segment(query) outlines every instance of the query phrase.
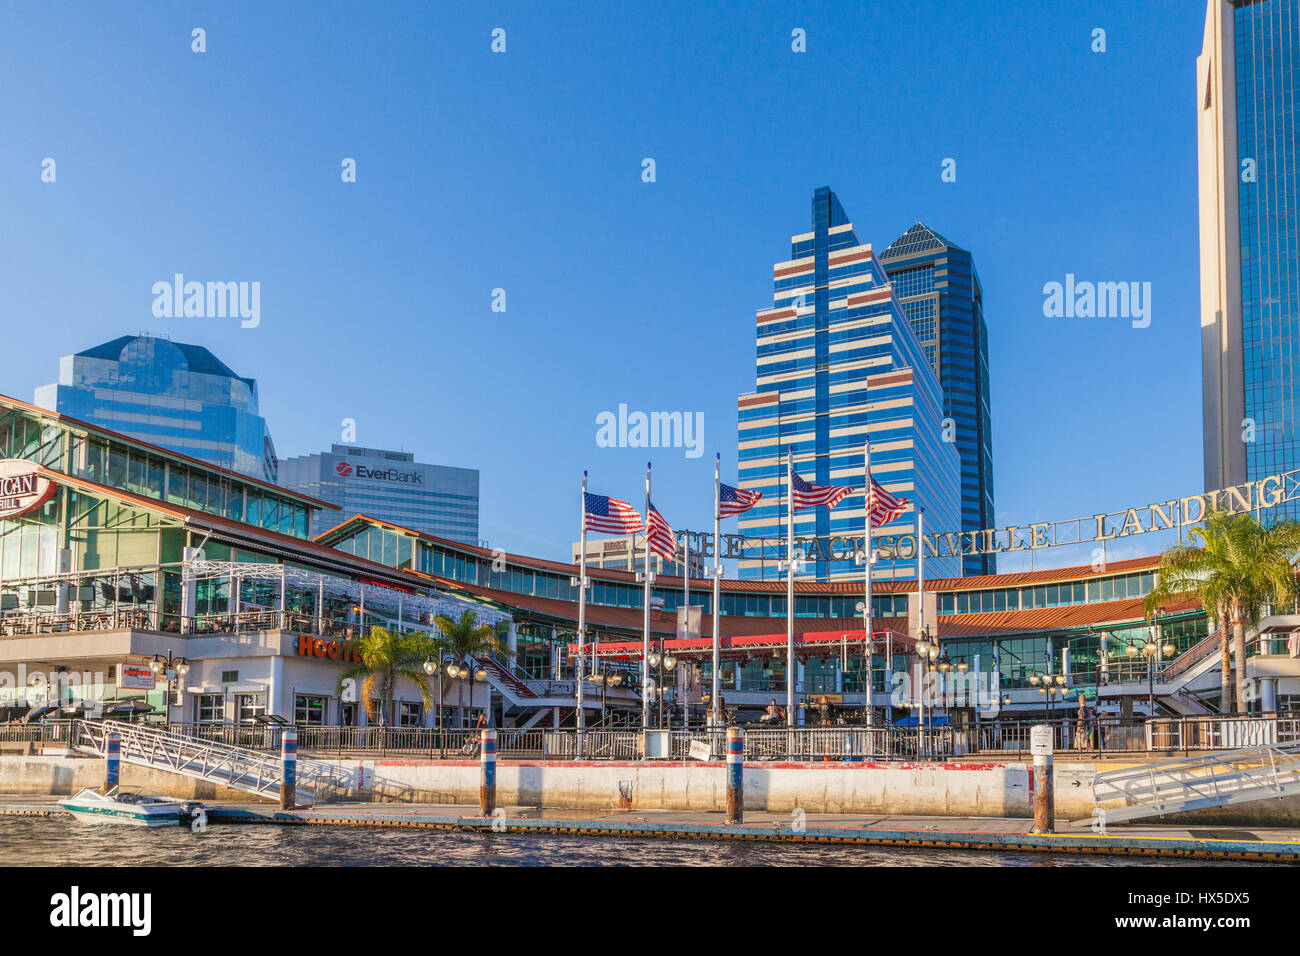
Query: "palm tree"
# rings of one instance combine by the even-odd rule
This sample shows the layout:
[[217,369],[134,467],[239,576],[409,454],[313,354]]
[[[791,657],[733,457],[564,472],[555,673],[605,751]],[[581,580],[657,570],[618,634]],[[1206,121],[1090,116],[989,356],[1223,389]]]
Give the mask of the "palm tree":
[[[466,609],[457,621],[444,614],[437,615],[435,623],[441,636],[435,642],[437,650],[442,656],[450,656],[460,663],[471,657],[478,658],[498,653],[508,653],[494,629],[489,625],[480,623],[474,611]],[[464,722],[464,706],[463,698],[458,702],[457,719],[461,726]],[[441,691],[445,692],[445,678],[440,676],[440,681],[444,681]]]
[[423,633],[398,634],[375,625],[353,645],[361,661],[349,665],[340,674],[338,685],[340,697],[348,681],[359,683],[368,718],[374,722],[378,711],[378,724],[387,725],[398,680],[405,679],[417,688],[427,709],[433,709],[433,697],[423,665],[436,651],[435,641]]
[[1221,633],[1221,712],[1229,713],[1231,696],[1229,634],[1231,630],[1231,655],[1236,661],[1235,687],[1236,713],[1246,712],[1245,628],[1258,622],[1264,605],[1287,605],[1295,600],[1297,593],[1294,559],[1300,549],[1300,524],[1283,520],[1266,530],[1251,513],[1232,514],[1216,511],[1207,515],[1203,527],[1195,527],[1188,533],[1192,544],[1175,546],[1162,555],[1156,585],[1144,600],[1147,619],[1153,619],[1157,610],[1175,598],[1195,595],[1207,611],[1213,614]]

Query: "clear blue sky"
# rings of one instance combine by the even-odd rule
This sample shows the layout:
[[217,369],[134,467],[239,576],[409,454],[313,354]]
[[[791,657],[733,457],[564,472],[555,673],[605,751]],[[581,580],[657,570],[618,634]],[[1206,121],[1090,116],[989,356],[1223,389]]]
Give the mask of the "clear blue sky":
[[[836,189],[860,236],[879,250],[919,218],[973,252],[983,283],[991,365],[996,504],[1000,524],[1073,517],[1201,491],[1202,470],[1196,213],[1195,68],[1205,11],[1202,0],[908,3],[132,4],[6,4],[0,8],[0,278],[4,292],[0,392],[30,401],[34,387],[56,379],[58,357],[140,329],[203,345],[260,386],[261,406],[281,455],[311,453],[339,440],[340,420],[356,418],[360,444],[410,449],[421,460],[482,469],[482,535],[494,546],[558,558],[577,534],[577,482],[586,467],[595,491],[640,502],[646,450],[597,448],[595,415],[618,408],[704,412],[704,457],[655,449],[656,503],[677,529],[709,526],[714,450],[734,477],[737,394],[754,389],[754,310],[771,305],[771,264],[789,256],[789,235],[807,230],[813,188]],[[261,282],[261,326],[245,330],[233,319],[155,319],[150,286],[178,271],[193,279]],[[1082,279],[1152,282],[1152,322],[1044,318],[1042,286],[1070,272]],[[1144,535],[1122,554],[1153,553],[1162,543]],[[342,158],[357,159],[357,183],[340,182]],[[943,158],[957,159],[957,183],[940,182]],[[43,158],[57,160],[57,183],[40,182]],[[192,28],[206,29],[207,53],[191,52]],[[657,183],[641,182],[642,158],[656,159]],[[491,30],[506,29],[507,52],[491,53]],[[792,29],[806,30],[807,53],[791,52]],[[1093,29],[1106,30],[1106,53],[1091,52]],[[496,287],[506,289],[507,312],[490,310]]]

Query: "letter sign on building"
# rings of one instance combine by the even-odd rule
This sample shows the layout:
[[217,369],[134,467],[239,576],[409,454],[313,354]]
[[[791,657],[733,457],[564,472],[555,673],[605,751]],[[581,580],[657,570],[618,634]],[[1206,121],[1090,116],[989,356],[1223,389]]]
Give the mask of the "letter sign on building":
[[54,483],[39,473],[36,463],[20,459],[2,459],[0,463],[0,519],[20,516],[38,508],[51,498],[55,489]]

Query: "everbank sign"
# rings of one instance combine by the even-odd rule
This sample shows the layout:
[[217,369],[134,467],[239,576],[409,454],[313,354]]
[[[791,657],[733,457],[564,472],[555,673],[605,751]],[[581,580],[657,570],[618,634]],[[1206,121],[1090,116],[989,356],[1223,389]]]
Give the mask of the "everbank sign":
[[374,469],[358,464],[354,469],[353,465],[347,462],[339,462],[335,467],[336,473],[342,477],[350,477],[354,475],[360,479],[382,480],[419,485],[423,485],[423,475],[417,472],[404,472],[395,468],[383,469]]
[[32,462],[19,459],[0,459],[0,518],[17,517],[38,508],[51,498],[55,489],[54,483],[39,473],[38,467]]

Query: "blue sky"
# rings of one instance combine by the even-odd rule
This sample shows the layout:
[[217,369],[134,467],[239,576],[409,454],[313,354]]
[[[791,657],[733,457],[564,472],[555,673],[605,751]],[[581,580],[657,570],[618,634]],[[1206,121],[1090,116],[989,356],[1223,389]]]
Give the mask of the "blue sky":
[[[559,558],[576,535],[578,480],[587,468],[595,491],[640,502],[646,450],[597,447],[595,415],[618,408],[703,412],[705,455],[654,449],[656,504],[678,529],[709,526],[714,450],[734,477],[737,394],[754,389],[754,311],[771,303],[771,263],[789,257],[789,235],[807,230],[813,188],[833,187],[862,237],[880,250],[918,218],[973,252],[983,284],[990,345],[996,504],[1000,524],[1074,517],[1199,492],[1202,480],[1194,74],[1205,10],[1200,0],[913,3],[327,4],[66,4],[6,3],[0,10],[0,286],[4,287],[0,392],[30,401],[34,387],[56,379],[58,357],[139,329],[206,346],[258,387],[280,454],[311,453],[339,440],[341,420],[355,418],[360,444],[410,449],[420,460],[482,469],[482,534],[493,546]],[[179,271],[193,279],[261,282],[261,325],[246,330],[235,319],[155,319],[150,287]],[[1042,287],[1065,278],[1152,283],[1152,321],[1044,318]],[[1166,542],[1144,535],[1111,555],[1153,553]],[[356,158],[357,183],[340,181],[343,158]],[[207,53],[191,52],[192,28],[206,29]],[[56,159],[57,182],[41,182],[43,158]],[[491,30],[506,30],[506,53],[491,52]],[[941,183],[941,163],[957,160],[957,182]],[[807,53],[791,51],[793,29],[806,30]],[[655,159],[657,182],[641,181],[643,158]],[[506,289],[506,312],[491,311],[494,288]],[[1096,28],[1106,30],[1106,53],[1091,51]],[[1058,550],[1048,563],[1074,563],[1080,554]]]

